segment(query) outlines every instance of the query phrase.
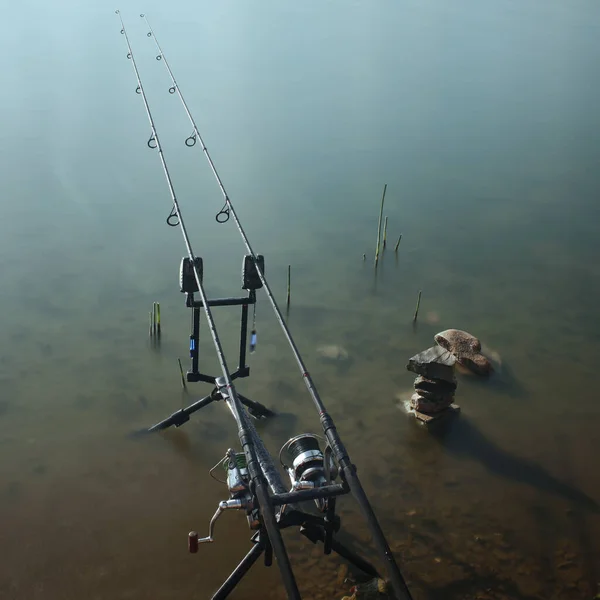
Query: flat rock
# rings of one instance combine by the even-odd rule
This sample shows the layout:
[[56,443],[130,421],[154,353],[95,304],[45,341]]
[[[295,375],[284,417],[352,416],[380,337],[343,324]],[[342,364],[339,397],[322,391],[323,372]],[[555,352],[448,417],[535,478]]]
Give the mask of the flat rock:
[[339,345],[322,345],[317,348],[317,353],[323,358],[327,360],[338,361],[343,361],[348,359],[348,353],[346,349]]
[[429,379],[420,375],[415,379],[414,386],[415,389],[435,392],[441,391],[451,393],[455,391],[457,387],[456,378],[453,382],[437,379]]
[[458,361],[461,365],[477,375],[486,376],[493,372],[492,364],[486,357],[481,354],[475,354],[473,355],[464,355],[459,357]]
[[417,389],[416,393],[426,399],[434,402],[451,403],[454,401],[455,394],[454,392],[434,391],[425,390],[421,389]]
[[481,352],[481,344],[478,338],[465,331],[456,329],[448,329],[439,333],[434,336],[435,341],[441,346],[455,355],[463,353],[470,354]]
[[424,398],[435,402],[452,403],[454,399],[456,385],[439,379],[433,380],[427,379],[422,376],[418,376],[415,380],[414,385],[417,394],[418,394]]
[[455,356],[459,364],[474,373],[485,376],[490,374],[493,370],[492,364],[481,352],[481,344],[480,340],[471,334],[465,331],[456,329],[448,329],[439,333],[434,336],[435,341],[441,347]]
[[455,381],[454,372],[454,366],[456,362],[456,357],[452,354],[440,346],[434,346],[410,358],[407,367],[407,369],[428,379],[440,379],[452,383]]
[[418,392],[411,396],[411,407],[416,411],[427,414],[434,414],[442,411],[448,408],[453,403],[451,398],[449,401],[437,401],[429,399]]

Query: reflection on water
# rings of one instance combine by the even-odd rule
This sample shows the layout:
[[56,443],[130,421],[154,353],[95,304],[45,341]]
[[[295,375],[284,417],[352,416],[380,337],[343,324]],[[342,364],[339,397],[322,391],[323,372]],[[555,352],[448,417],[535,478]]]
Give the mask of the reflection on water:
[[[239,2],[202,6],[152,2],[146,7],[184,90],[255,249],[266,256],[266,274],[283,307],[288,263],[292,265],[292,301],[287,318],[299,348],[351,454],[417,600],[484,598],[574,600],[593,597],[600,577],[600,470],[593,450],[600,418],[595,391],[597,342],[600,338],[598,243],[598,61],[596,4],[582,0],[576,4],[519,2],[494,7],[470,3],[320,4],[318,19],[309,5],[251,7]],[[218,523],[216,542],[190,557],[185,544],[188,530],[203,531],[226,490],[206,473],[238,438],[226,407],[216,402],[196,413],[181,429],[133,439],[128,434],[160,420],[211,391],[201,383],[182,393],[177,358],[187,361],[189,316],[177,287],[178,265],[184,250],[179,232],[164,225],[171,206],[156,156],[145,148],[147,126],[112,12],[99,7],[34,2],[25,10],[14,4],[0,26],[7,44],[6,93],[2,96],[0,262],[2,268],[0,374],[0,598],[24,600],[208,598],[249,549],[250,537],[243,515],[225,514]],[[122,8],[195,249],[204,258],[206,287],[211,297],[237,294],[243,250],[232,223],[218,226],[213,217],[222,205],[201,155],[183,146],[188,126],[175,105],[133,8]],[[434,333],[450,327],[469,330],[502,356],[502,370],[489,380],[459,375],[459,418],[429,431],[396,407],[396,396],[412,387],[407,358],[432,344]],[[318,418],[263,294],[259,293],[256,352],[248,357],[252,376],[237,383],[239,392],[272,408],[278,416],[257,426],[273,454],[292,434],[319,429]],[[305,598],[328,600],[347,594],[340,562],[291,531],[284,532]],[[372,559],[368,533],[353,501],[341,498],[342,542]],[[234,597],[283,598],[278,573],[258,562]],[[403,236],[398,255],[388,246],[375,273],[372,266],[381,188],[385,182],[389,240]],[[217,325],[232,367],[237,352],[239,309],[215,309]],[[147,338],[147,310],[159,300],[163,328],[159,349]],[[219,372],[204,320],[200,348],[203,372]],[[423,291],[417,327],[412,322],[418,290]]]

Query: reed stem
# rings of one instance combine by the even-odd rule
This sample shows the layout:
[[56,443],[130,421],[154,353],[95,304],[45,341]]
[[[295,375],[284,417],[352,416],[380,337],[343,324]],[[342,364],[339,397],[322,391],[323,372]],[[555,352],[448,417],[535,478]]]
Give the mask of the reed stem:
[[379,253],[381,241],[381,230],[383,213],[384,203],[387,186],[385,183],[382,197],[379,217],[378,228],[377,240],[377,244],[375,256],[375,266],[376,268],[378,263],[379,257]]
[[181,362],[181,361],[178,357],[178,363],[181,377],[181,381],[183,389],[187,391],[187,387],[185,378]]
[[401,233],[396,244],[395,248],[395,252],[397,252],[402,238],[402,234]]
[[387,248],[386,247],[387,241],[387,230],[388,218],[386,215],[384,223],[383,238],[383,249]]
[[415,313],[414,315],[413,322],[416,322],[417,320],[420,304],[422,291],[420,290],[419,289]]

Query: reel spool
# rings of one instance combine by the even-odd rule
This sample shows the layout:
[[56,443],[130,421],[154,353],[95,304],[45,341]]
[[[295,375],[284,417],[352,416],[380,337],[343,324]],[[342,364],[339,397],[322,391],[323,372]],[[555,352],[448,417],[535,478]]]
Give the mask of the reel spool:
[[[319,437],[314,434],[306,433],[294,437],[287,441],[280,450],[280,462],[288,473],[292,484],[292,490],[310,489],[327,485],[337,477],[337,469],[333,462],[330,449],[326,447],[325,454],[320,450]],[[316,506],[323,512],[327,509],[327,503],[325,499],[315,499]],[[291,465],[284,463],[284,457],[288,460]]]
[[223,461],[222,465],[226,473],[227,481],[227,486],[230,494],[234,497],[241,492],[243,493],[248,490],[249,481],[249,477],[246,458],[244,452],[240,453],[237,453],[230,457],[226,457]]

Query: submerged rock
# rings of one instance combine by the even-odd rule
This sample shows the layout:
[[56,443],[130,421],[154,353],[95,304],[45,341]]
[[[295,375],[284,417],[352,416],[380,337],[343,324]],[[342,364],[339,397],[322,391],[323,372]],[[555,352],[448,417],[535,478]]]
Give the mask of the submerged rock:
[[440,316],[438,312],[434,311],[429,311],[425,316],[424,321],[428,324],[432,325],[436,324],[440,322]]
[[348,359],[348,353],[346,349],[341,346],[337,345],[322,345],[317,348],[317,353],[323,358],[327,360],[333,360],[342,361]]
[[498,352],[489,347],[482,343],[481,353],[492,363],[492,368],[494,372],[498,373],[502,373],[502,358]]
[[389,598],[388,593],[388,586],[386,581],[380,578],[375,578],[364,583],[358,584],[351,588],[350,592],[353,593],[352,599],[363,600],[377,600],[387,598]]
[[434,336],[435,341],[439,346],[452,354],[456,359],[460,365],[479,375],[485,376],[490,374],[493,370],[492,364],[481,352],[481,343],[479,339],[466,331],[454,329],[449,329],[439,333]]
[[428,379],[440,379],[451,383],[455,383],[454,370],[454,366],[456,362],[456,357],[441,346],[434,346],[410,358],[407,367],[407,369]]

